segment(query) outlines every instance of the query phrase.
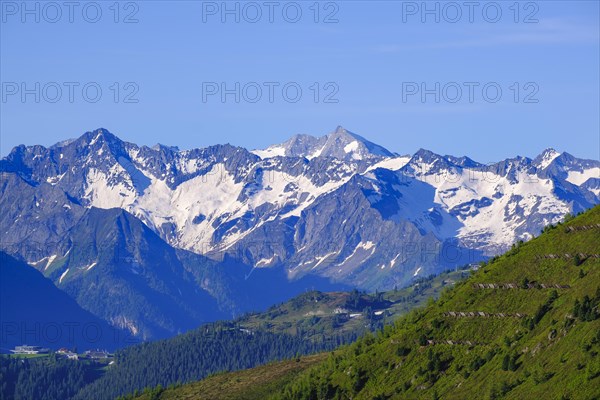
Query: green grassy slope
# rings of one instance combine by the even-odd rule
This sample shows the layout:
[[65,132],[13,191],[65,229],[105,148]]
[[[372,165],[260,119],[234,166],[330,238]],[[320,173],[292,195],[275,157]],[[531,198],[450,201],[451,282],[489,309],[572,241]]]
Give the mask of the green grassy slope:
[[[271,377],[278,368],[278,364],[272,364],[247,372],[262,377],[248,384],[248,392],[238,388],[230,393],[225,382],[238,379],[235,374],[220,374],[223,395],[238,399],[253,399],[246,393],[264,388],[279,387],[267,398],[276,399],[436,399],[596,399],[600,398],[600,324],[598,305],[600,301],[600,258],[586,257],[600,252],[600,206],[568,222],[546,230],[541,236],[525,244],[516,245],[511,251],[491,261],[466,280],[456,283],[452,289],[444,290],[439,300],[408,314],[375,335],[369,333],[353,344],[337,350],[320,363],[294,375],[292,382],[274,385]],[[189,384],[185,387],[187,398],[215,398]],[[515,288],[478,288],[477,284],[511,285]],[[156,398],[171,398],[169,389]],[[574,230],[571,227],[588,227],[592,229]],[[564,288],[542,288],[559,284]]]
[[[532,241],[519,245],[482,268],[469,279],[458,284],[455,289],[444,293],[437,302],[398,321],[394,328],[386,329],[376,336],[367,336],[316,368],[307,372],[274,397],[279,398],[339,398],[372,399],[403,398],[448,399],[485,398],[527,399],[541,398],[600,399],[600,323],[598,307],[600,300],[600,258],[567,255],[600,253],[600,228],[573,231],[569,228],[600,224],[600,206],[570,221],[551,229]],[[479,283],[516,284],[514,289],[480,289],[473,286]],[[491,317],[477,316],[453,317],[448,312],[481,312],[495,314]],[[564,289],[544,289],[539,286],[552,284],[569,285]],[[560,258],[546,259],[546,255],[556,255]],[[514,314],[526,314],[520,319]]]
[[261,400],[266,398],[294,379],[302,371],[326,359],[328,353],[321,353],[295,359],[272,363],[250,369],[228,373],[217,374],[200,381],[190,384],[163,390],[159,388],[148,390],[137,398],[141,400],[153,400],[159,398],[164,400],[205,399],[214,399],[225,400],[234,399]]

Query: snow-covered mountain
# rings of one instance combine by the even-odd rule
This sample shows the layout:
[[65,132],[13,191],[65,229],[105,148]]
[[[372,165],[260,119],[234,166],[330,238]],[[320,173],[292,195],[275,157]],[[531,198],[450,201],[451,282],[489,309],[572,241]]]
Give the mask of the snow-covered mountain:
[[373,143],[358,135],[347,130],[339,125],[334,132],[320,137],[316,137],[309,135],[295,135],[287,141],[281,144],[271,146],[264,150],[254,150],[253,153],[264,159],[278,156],[285,157],[304,157],[310,160],[317,157],[331,157],[347,161],[362,160],[378,160],[384,158],[392,157],[394,155],[386,149],[378,145]]
[[[0,164],[2,176],[0,229],[11,237],[2,243],[2,249],[32,262],[55,255],[60,237],[71,230],[90,206],[101,209],[120,208],[139,219],[171,246],[219,260],[233,260],[254,269],[282,268],[290,279],[313,275],[368,289],[387,288],[407,283],[412,277],[437,272],[452,265],[469,263],[504,250],[516,241],[532,238],[546,224],[560,220],[566,212],[578,212],[600,202],[600,161],[580,159],[549,149],[533,159],[518,157],[487,165],[462,157],[442,156],[423,149],[410,156],[397,155],[339,126],[333,133],[320,137],[297,135],[282,144],[253,152],[226,144],[185,151],[159,145],[152,148],[124,142],[103,128],[87,133],[77,139],[52,146],[17,146]],[[24,252],[23,242],[44,243],[47,254]]]

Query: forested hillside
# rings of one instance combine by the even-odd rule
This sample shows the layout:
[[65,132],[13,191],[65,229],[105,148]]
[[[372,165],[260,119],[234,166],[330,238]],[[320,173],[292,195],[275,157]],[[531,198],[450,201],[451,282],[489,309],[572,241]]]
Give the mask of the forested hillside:
[[83,387],[95,379],[101,374],[104,364],[98,362],[88,361],[75,362],[55,355],[51,355],[47,357],[31,358],[11,358],[4,356],[0,357],[0,400],[28,400],[32,399],[41,400],[67,399],[72,397]]
[[218,323],[205,326],[189,333],[171,339],[149,343],[124,349],[116,354],[115,362],[102,377],[79,392],[74,399],[111,399],[142,389],[159,385],[165,386],[202,379],[211,373],[249,368],[275,360],[293,357],[297,354],[306,354],[333,348],[344,342],[342,337],[339,342],[315,343],[295,336],[276,334],[260,331],[243,331],[233,324]]

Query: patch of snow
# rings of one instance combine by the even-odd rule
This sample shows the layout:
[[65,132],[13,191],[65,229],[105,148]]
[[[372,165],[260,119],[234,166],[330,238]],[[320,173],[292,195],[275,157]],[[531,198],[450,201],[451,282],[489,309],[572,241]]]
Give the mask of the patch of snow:
[[[48,258],[49,257],[45,257],[37,261],[30,262],[29,264],[35,267],[36,267],[40,264],[44,262],[47,262]],[[7,231],[6,233],[8,233]]]
[[600,178],[600,167],[594,167],[596,168],[592,168],[582,171],[569,171],[566,180],[571,183],[579,186],[586,182],[589,178]]
[[403,167],[410,161],[411,157],[403,156],[398,157],[387,158],[368,167],[365,173],[372,171],[378,168],[389,169],[387,170],[395,171],[399,170]]
[[93,145],[97,142],[101,135],[99,132],[95,137],[91,140],[89,145],[91,146]]
[[53,255],[49,257],[46,265],[44,268],[44,270],[47,270],[48,268],[53,262],[57,257],[57,255]]
[[368,241],[365,243],[362,242],[357,246],[366,250],[368,250],[374,247],[375,245],[376,244],[370,241]]
[[413,277],[416,277],[418,275],[422,268],[420,267],[418,268],[416,268],[418,269],[414,272]]
[[358,141],[352,141],[344,147],[344,152],[346,153],[350,153],[359,149],[359,145]]
[[93,262],[93,263],[83,268],[87,271],[91,270],[93,267],[97,265],[97,262]]
[[277,145],[278,146],[273,146],[266,148],[268,149],[260,150],[256,150],[250,151],[254,154],[258,156],[262,159],[266,159],[275,157],[280,156],[282,157],[286,155],[286,151],[285,147]]
[[114,208],[125,208],[135,202],[137,195],[132,181],[129,175],[119,163],[115,163],[110,169],[107,174],[101,171],[91,167],[86,180],[87,184],[85,191],[84,197],[88,199],[92,206],[105,209]]
[[59,279],[59,283],[62,283],[63,278],[66,276],[69,271],[69,268],[67,268],[62,274]]
[[324,262],[324,261],[332,256],[339,254],[339,251],[335,251],[322,256],[317,256],[315,260],[318,262],[310,269],[314,269],[316,268]]
[[374,243],[370,241],[366,242],[367,243],[361,242],[359,243],[352,253],[341,262],[337,265],[343,265],[348,261],[355,257],[355,256],[359,250],[368,250],[372,249],[370,253],[365,257],[364,257],[363,261],[367,259],[373,255],[376,249],[376,247]]
[[323,148],[319,148],[321,149],[318,149],[311,154],[306,157],[307,159],[311,160],[311,159],[319,157],[322,154]]
[[[175,161],[177,170],[184,174],[193,174],[197,172],[205,165],[205,161],[201,159],[188,157],[178,157]],[[136,160],[140,165],[144,165],[144,163],[140,163]]]
[[271,258],[267,259],[262,259],[255,263],[255,267],[260,267],[270,265],[275,260],[275,256],[274,254]]

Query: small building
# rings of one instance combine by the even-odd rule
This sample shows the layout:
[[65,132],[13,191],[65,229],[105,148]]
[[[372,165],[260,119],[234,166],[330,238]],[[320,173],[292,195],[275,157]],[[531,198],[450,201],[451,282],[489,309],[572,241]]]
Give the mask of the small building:
[[15,347],[11,352],[15,354],[45,354],[50,352],[51,351],[47,348],[43,348],[39,346],[22,345],[20,346],[15,346]]
[[110,357],[110,355],[107,351],[103,350],[95,349],[97,350],[89,350],[84,353],[86,357],[90,358],[91,359],[105,359]]

